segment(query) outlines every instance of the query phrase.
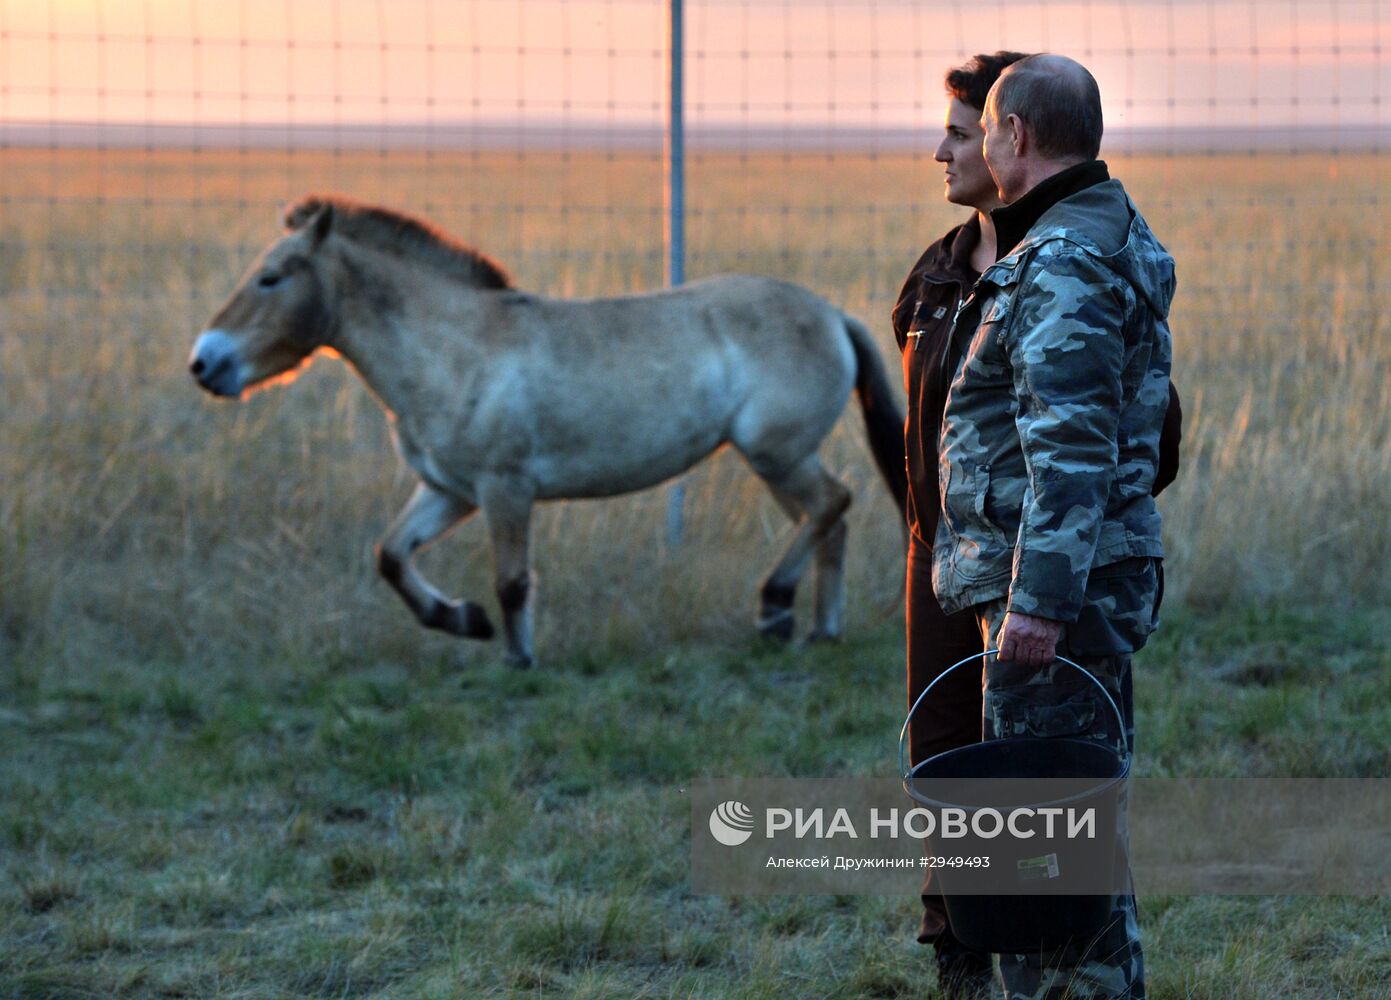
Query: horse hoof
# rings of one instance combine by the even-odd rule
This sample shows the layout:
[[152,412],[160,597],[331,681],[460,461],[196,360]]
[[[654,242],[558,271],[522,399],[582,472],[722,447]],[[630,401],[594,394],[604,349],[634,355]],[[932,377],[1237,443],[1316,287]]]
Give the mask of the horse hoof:
[[505,658],[505,663],[509,668],[519,670],[529,670],[535,666],[535,661],[532,655],[509,652]]
[[439,602],[428,617],[422,621],[425,626],[443,631],[456,637],[485,640],[493,638],[494,629],[485,611],[478,605],[471,602]]
[[458,633],[464,637],[485,640],[492,639],[495,633],[493,626],[487,614],[482,607],[471,602],[463,602],[464,632]]
[[782,641],[789,641],[793,634],[795,621],[793,613],[786,609],[780,609],[775,611],[761,615],[756,624],[757,631],[765,637]]
[[818,628],[809,633],[806,639],[806,644],[835,643],[839,643],[842,639],[842,635],[838,632],[832,632],[824,631]]

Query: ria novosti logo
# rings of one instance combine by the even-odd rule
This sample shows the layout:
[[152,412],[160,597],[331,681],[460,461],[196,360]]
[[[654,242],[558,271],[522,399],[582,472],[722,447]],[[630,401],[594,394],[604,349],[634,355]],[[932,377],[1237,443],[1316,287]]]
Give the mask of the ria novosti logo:
[[[998,838],[1028,840],[1036,837],[1096,840],[1097,836],[1097,809],[1049,806],[1020,807],[1004,810],[988,807],[971,809],[949,806],[934,810],[919,807],[909,810],[869,808],[868,839],[904,836],[915,839],[957,840],[972,837],[985,840]],[[846,808],[836,808],[827,823],[827,810],[818,806],[812,809],[769,807],[764,810],[766,840],[776,840],[781,833],[792,839],[862,839],[863,817],[858,827]],[[757,824],[753,811],[739,800],[725,800],[712,810],[708,823],[711,834],[720,844],[733,847],[746,843],[753,835]]]
[[752,835],[754,828],[754,817],[752,811],[743,803],[733,800],[728,800],[717,806],[711,813],[709,819],[709,826],[711,833],[718,842],[726,846],[737,846],[747,841]]

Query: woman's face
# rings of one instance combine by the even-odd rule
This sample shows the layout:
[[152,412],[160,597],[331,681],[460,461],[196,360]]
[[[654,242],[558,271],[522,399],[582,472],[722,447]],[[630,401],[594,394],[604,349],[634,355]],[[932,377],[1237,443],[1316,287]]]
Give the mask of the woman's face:
[[981,211],[988,211],[1001,205],[995,181],[988,168],[983,155],[984,131],[980,124],[980,110],[952,96],[947,107],[944,136],[933,157],[945,165],[945,198],[951,203],[971,207]]

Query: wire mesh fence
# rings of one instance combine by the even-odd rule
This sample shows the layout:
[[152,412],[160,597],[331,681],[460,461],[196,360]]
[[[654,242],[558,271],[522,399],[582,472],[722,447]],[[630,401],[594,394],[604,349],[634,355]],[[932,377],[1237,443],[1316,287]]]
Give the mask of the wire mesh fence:
[[[234,209],[250,230],[236,233],[238,258],[257,247],[271,208],[311,187],[341,190],[426,213],[509,261],[525,281],[547,291],[611,291],[660,283],[661,145],[666,118],[667,4],[661,0],[404,2],[333,0],[284,5],[94,1],[82,4],[9,1],[0,15],[0,113],[8,165],[3,193],[9,251],[60,251],[65,211],[77,206],[111,213],[167,211],[191,226],[220,209]],[[1203,2],[1167,0],[1139,3],[760,3],[708,0],[687,4],[687,73],[692,173],[693,268],[702,271],[745,265],[814,277],[842,257],[889,285],[920,237],[944,214],[931,161],[942,114],[942,72],[978,51],[1058,49],[1087,63],[1101,83],[1108,114],[1107,156],[1180,162],[1193,157],[1319,156],[1326,163],[1380,157],[1386,140],[1383,2]],[[1319,183],[1271,195],[1254,186],[1240,200],[1242,207],[1313,211],[1351,201],[1375,213],[1382,191]],[[1178,190],[1172,168],[1145,204],[1162,230],[1169,213],[1232,201],[1212,176]],[[95,258],[146,249],[149,242],[96,233]],[[183,265],[196,291],[209,263],[194,240]],[[37,242],[15,228],[35,214],[56,224]],[[46,295],[72,294],[58,275],[17,290]]]
[[[0,5],[0,344],[6,575],[11,638],[32,632],[64,602],[100,604],[77,552],[109,563],[110,588],[143,607],[173,597],[121,583],[139,560],[196,560],[215,524],[278,522],[316,553],[350,531],[363,540],[336,568],[348,572],[404,487],[386,454],[380,414],[343,370],[321,364],[291,392],[263,396],[249,409],[208,408],[188,381],[183,362],[194,334],[278,227],[279,208],[307,191],[335,191],[425,216],[504,263],[520,287],[548,295],[602,295],[656,289],[663,283],[664,135],[668,111],[668,4],[659,0],[304,0],[295,4],[8,0]],[[860,2],[688,0],[685,13],[687,276],[752,271],[800,281],[872,325],[892,363],[887,311],[912,260],[963,213],[944,202],[934,151],[941,133],[944,71],[979,51],[1057,51],[1079,58],[1100,81],[1108,126],[1102,153],[1179,263],[1175,375],[1188,406],[1186,473],[1166,502],[1177,589],[1192,598],[1376,594],[1391,535],[1375,512],[1391,500],[1388,220],[1386,1]],[[715,464],[691,498],[692,509],[718,511],[692,537],[730,559],[776,540],[770,509],[729,461]],[[860,493],[855,531],[880,550],[856,569],[862,581],[893,577],[895,526],[852,430],[831,443],[831,463]],[[628,500],[580,541],[553,518],[544,537],[582,559],[595,534],[660,548],[660,514]],[[251,558],[230,528],[217,557],[235,564]],[[615,594],[641,560],[635,553],[613,569]],[[272,588],[259,598],[267,616],[285,597]],[[31,563],[42,550],[65,584]]]

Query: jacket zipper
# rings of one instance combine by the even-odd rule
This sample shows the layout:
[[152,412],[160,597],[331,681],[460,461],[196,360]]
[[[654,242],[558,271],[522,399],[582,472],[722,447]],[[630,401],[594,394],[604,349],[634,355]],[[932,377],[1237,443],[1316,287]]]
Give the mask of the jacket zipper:
[[[957,325],[961,315],[968,305],[975,297],[974,286],[968,293],[960,296],[948,334],[943,340],[941,357],[939,359],[939,384],[940,396],[944,406],[954,373],[954,365],[948,365],[957,333]],[[945,428],[944,420],[941,427]]]

